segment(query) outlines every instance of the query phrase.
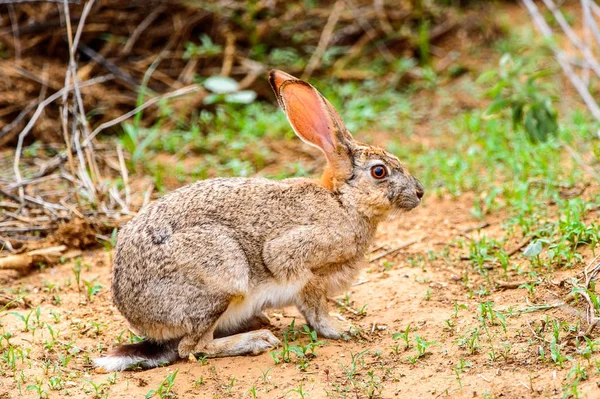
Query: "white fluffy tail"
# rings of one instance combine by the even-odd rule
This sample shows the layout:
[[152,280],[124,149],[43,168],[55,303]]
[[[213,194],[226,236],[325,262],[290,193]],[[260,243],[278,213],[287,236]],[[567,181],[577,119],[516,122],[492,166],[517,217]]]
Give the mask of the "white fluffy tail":
[[161,366],[169,364],[175,361],[179,358],[177,347],[180,339],[159,343],[146,340],[138,343],[121,345],[113,349],[103,357],[94,360],[94,364],[98,368],[97,372],[104,372],[121,371],[134,368],[140,368],[147,369]]

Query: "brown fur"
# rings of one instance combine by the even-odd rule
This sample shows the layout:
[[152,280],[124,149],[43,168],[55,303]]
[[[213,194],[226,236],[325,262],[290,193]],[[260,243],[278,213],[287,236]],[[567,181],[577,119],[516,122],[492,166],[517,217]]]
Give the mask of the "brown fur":
[[[333,108],[312,86],[280,71],[272,71],[270,80],[279,101],[299,136],[325,153],[328,163],[320,181],[299,178],[276,181],[259,178],[248,179],[240,178],[206,180],[181,188],[150,204],[120,230],[114,261],[112,291],[115,304],[136,331],[156,343],[175,342],[163,347],[185,359],[190,353],[202,353],[212,356],[227,356],[258,353],[277,345],[279,341],[267,330],[241,333],[258,320],[264,320],[263,309],[296,304],[308,323],[320,336],[337,339],[341,335],[328,316],[326,297],[346,290],[358,274],[363,256],[374,235],[377,225],[390,211],[400,209],[409,210],[418,205],[423,189],[394,156],[379,148],[365,145],[354,140]],[[123,349],[96,362],[107,370],[125,369],[144,357],[137,347]],[[390,175],[379,181],[371,176],[373,165],[383,165]],[[152,356],[170,357],[148,351],[145,365],[154,365]]]
[[327,165],[324,170],[320,180],[320,184],[324,187],[329,190],[333,190],[334,186],[334,175],[329,165]]

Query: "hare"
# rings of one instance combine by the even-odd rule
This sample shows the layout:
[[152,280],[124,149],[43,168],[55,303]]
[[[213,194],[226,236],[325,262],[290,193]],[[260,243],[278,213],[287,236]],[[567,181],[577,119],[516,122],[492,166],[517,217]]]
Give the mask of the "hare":
[[418,205],[424,193],[422,184],[411,175],[395,156],[382,149],[355,141],[334,108],[313,86],[282,71],[272,70],[268,79],[295,133],[305,142],[324,152],[327,164],[320,180],[293,178],[277,181],[260,178],[219,178],[200,181],[172,192],[147,206],[119,232],[113,267],[112,292],[115,305],[137,333],[146,337],[142,342],[119,346],[95,361],[100,371],[118,371],[134,367],[149,368],[170,363],[194,354],[216,357],[259,354],[277,346],[281,342],[267,329],[248,331],[268,322],[264,309],[295,305],[313,330],[323,338],[337,339],[342,336],[328,315],[327,296],[341,293],[349,287],[359,272],[364,253],[373,239],[378,223],[394,210],[410,210]]

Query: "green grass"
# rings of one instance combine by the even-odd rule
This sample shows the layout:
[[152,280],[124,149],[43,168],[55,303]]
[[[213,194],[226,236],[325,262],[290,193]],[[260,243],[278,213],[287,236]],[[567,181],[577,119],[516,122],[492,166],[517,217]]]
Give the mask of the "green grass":
[[[482,80],[475,76],[466,77],[458,85],[438,88],[440,78],[436,76],[400,91],[370,80],[346,83],[322,80],[313,82],[342,114],[347,126],[358,138],[367,142],[380,142],[376,132],[387,132],[386,147],[400,157],[427,188],[428,197],[452,197],[462,201],[471,197],[471,215],[478,220],[501,217],[504,237],[488,237],[484,234],[473,240],[458,239],[453,242],[468,251],[469,267],[464,271],[463,286],[467,298],[480,298],[479,306],[464,311],[477,321],[457,334],[458,304],[453,317],[446,320],[446,330],[455,335],[453,341],[461,356],[485,355],[490,364],[509,360],[515,353],[507,328],[507,319],[516,316],[512,310],[501,311],[487,298],[495,291],[494,280],[524,279],[532,281],[518,287],[534,299],[537,287],[560,270],[583,266],[580,248],[589,247],[594,254],[600,238],[600,227],[592,215],[600,206],[600,193],[594,192],[578,195],[589,179],[577,163],[570,159],[565,149],[567,145],[598,156],[598,146],[595,136],[599,126],[579,111],[564,108],[556,121],[535,122],[536,117],[553,118],[557,115],[553,103],[557,90],[545,48],[528,47],[514,40],[498,44],[499,50],[510,54]],[[198,167],[180,181],[214,176],[251,175],[275,160],[265,143],[274,140],[296,140],[282,112],[270,103],[260,102],[244,107],[221,103],[210,111],[202,111],[192,126],[183,126],[168,134],[152,135],[142,155],[151,172],[153,152],[167,152],[183,158],[188,151],[199,156]],[[563,387],[565,395],[576,395],[578,387],[591,371],[581,364],[585,359],[589,363],[596,348],[594,341],[580,341],[577,354],[565,353],[565,331],[578,331],[579,327],[552,318],[547,324],[553,327],[550,333],[539,332],[538,358],[559,368],[572,368]],[[382,391],[382,377],[371,368],[360,373],[366,352],[351,355],[350,364],[340,363],[347,378],[346,383],[335,386],[331,395],[343,396],[359,391],[368,397],[374,397]],[[318,342],[295,341],[297,333],[292,329],[283,336],[284,347],[271,353],[275,364],[294,363],[299,370],[309,370]],[[389,347],[394,357],[414,347],[414,352],[400,360],[416,365],[426,360],[437,340],[424,340],[418,333],[409,338],[410,326],[402,333],[394,334],[395,345]],[[441,100],[436,109],[427,109],[427,98],[416,95],[423,90],[450,98],[456,90],[467,91],[481,103],[480,107],[466,112],[455,109],[451,101]],[[455,253],[445,249],[439,253],[430,253],[409,263],[422,269],[439,259],[449,264],[457,261]],[[432,139],[423,145],[416,134],[416,128],[428,111],[443,119],[431,123],[434,127],[428,134]],[[305,176],[317,174],[298,162],[273,177]],[[453,370],[460,389],[470,363],[461,358]],[[530,240],[524,256],[509,257],[508,250],[523,239]],[[290,391],[304,398],[306,388],[301,384]],[[430,300],[431,291],[427,290],[424,300]],[[596,299],[592,289],[587,294]]]
[[[562,393],[566,397],[580,397],[580,385],[600,375],[599,342],[592,337],[579,337],[580,323],[550,312],[539,315],[527,328],[518,326],[520,316],[557,307],[545,298],[547,287],[560,276],[563,286],[555,291],[573,297],[572,305],[580,308],[586,295],[592,301],[596,315],[600,315],[600,305],[595,286],[581,289],[563,276],[575,277],[583,267],[584,254],[598,254],[600,193],[592,190],[581,192],[590,179],[565,150],[566,144],[585,153],[587,161],[599,163],[600,145],[595,133],[600,129],[585,113],[570,106],[559,110],[556,133],[534,139],[524,119],[515,122],[515,104],[523,105],[522,112],[556,97],[558,90],[555,76],[542,73],[527,85],[520,84],[533,74],[550,66],[547,49],[536,46],[524,36],[511,37],[497,44],[498,56],[508,52],[519,66],[500,90],[490,94],[493,83],[485,83],[474,73],[446,86],[447,77],[428,72],[425,79],[408,87],[381,81],[344,82],[323,79],[312,82],[339,109],[349,129],[362,141],[382,144],[399,156],[426,187],[425,207],[439,198],[468,204],[474,221],[489,221],[501,226],[500,233],[486,234],[486,229],[470,238],[448,237],[448,246],[409,257],[403,264],[386,261],[380,269],[372,268],[373,277],[406,266],[425,289],[414,299],[435,302],[438,294],[428,273],[441,264],[459,273],[454,304],[448,304],[441,337],[419,330],[426,327],[404,320],[374,344],[352,338],[364,347],[333,362],[329,397],[376,397],[400,380],[390,371],[396,363],[417,369],[441,362],[440,354],[446,353],[451,366],[448,381],[460,390],[476,368],[513,365],[527,355],[531,363],[563,372]],[[246,105],[218,103],[198,112],[188,125],[178,124],[166,104],[162,120],[145,129],[135,121],[125,124],[118,140],[128,154],[128,165],[133,178],[150,174],[162,191],[166,177],[175,176],[180,184],[215,176],[251,176],[277,160],[270,143],[296,139],[281,110],[266,100]],[[90,266],[77,259],[72,265],[70,278],[62,283],[44,281],[39,294],[47,296],[43,307],[4,312],[0,320],[0,376],[12,378],[22,395],[39,397],[82,390],[94,397],[106,397],[117,377],[84,382],[68,368],[71,361],[105,350],[103,346],[80,348],[75,343],[80,335],[99,341],[108,326],[85,319],[68,326],[59,326],[69,312],[62,307],[62,297],[77,296],[80,306],[94,307],[107,291],[90,272]],[[272,352],[262,378],[242,387],[241,375],[222,379],[221,393],[227,395],[244,392],[246,397],[262,397],[277,386],[269,381],[280,367],[297,369],[304,377],[320,372],[316,367],[326,349],[309,328],[295,329],[293,323],[283,336],[284,347]],[[175,370],[147,389],[148,397],[170,397],[189,388],[204,390],[212,381],[204,372],[187,388]],[[287,160],[268,177],[313,176],[319,173],[301,160]],[[501,306],[497,297],[496,281],[523,281],[517,289],[518,306]],[[283,393],[291,397],[318,397],[308,380],[297,382]],[[474,98],[479,106],[466,112],[455,105],[453,95],[460,92]],[[377,307],[359,303],[354,320],[377,316]],[[28,342],[40,344],[51,357],[32,360]],[[124,330],[116,342],[136,342],[142,339]],[[527,239],[525,253],[509,256],[510,249]],[[283,50],[268,57],[296,60],[295,55]],[[340,312],[351,309],[350,295],[340,301]],[[493,77],[501,79],[501,66],[493,65]],[[43,376],[31,376],[33,367],[44,368]],[[157,154],[167,154],[173,162],[157,161]],[[213,44],[205,43],[204,49],[190,48],[190,52],[209,51]],[[512,102],[490,108],[495,101],[508,99]],[[35,155],[39,149],[34,145],[26,150]],[[208,359],[200,358],[197,367],[205,366]],[[114,235],[105,249],[114,247]],[[4,327],[9,320],[14,328]],[[432,105],[433,95],[440,99]]]
[[[129,166],[131,170],[154,175],[157,188],[162,189],[165,174],[174,174],[181,183],[218,176],[250,176],[269,164],[277,160],[264,140],[297,140],[283,113],[273,103],[262,101],[244,105],[224,103],[199,111],[188,125],[181,125],[166,132],[162,127],[166,122],[170,122],[173,117],[167,110],[163,119],[150,128],[143,128],[135,121],[124,124],[120,142],[130,155]],[[357,137],[369,141],[371,137],[359,135],[362,129],[398,130],[411,131],[414,118],[408,94],[385,89],[375,81],[355,82],[322,81],[313,82],[342,113],[348,129],[357,133]],[[296,162],[290,162],[280,173],[270,177],[279,178],[308,175],[306,168]],[[159,152],[173,154],[171,165],[153,161],[153,157]],[[197,160],[192,170],[186,170],[181,161],[191,155],[196,156]]]

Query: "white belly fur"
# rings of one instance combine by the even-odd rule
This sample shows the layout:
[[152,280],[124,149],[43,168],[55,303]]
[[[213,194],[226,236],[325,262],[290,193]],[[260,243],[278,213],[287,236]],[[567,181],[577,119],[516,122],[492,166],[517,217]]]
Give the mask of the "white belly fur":
[[273,282],[265,283],[254,287],[244,296],[243,300],[235,300],[230,303],[226,311],[222,314],[217,323],[217,328],[225,330],[235,329],[239,325],[247,321],[254,315],[267,308],[276,308],[288,306],[296,303],[296,297],[307,281],[280,282]]

